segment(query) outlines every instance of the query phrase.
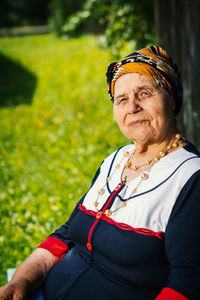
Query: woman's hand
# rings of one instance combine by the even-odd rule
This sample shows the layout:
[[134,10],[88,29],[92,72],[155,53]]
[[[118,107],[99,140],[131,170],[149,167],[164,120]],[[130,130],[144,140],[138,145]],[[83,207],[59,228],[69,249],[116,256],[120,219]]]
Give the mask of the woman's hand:
[[28,296],[29,291],[28,287],[29,285],[26,279],[22,278],[18,278],[11,281],[5,285],[1,287],[0,288],[0,300],[21,300],[26,299],[27,294]]
[[46,249],[38,248],[29,256],[15,272],[10,282],[4,286],[0,287],[0,300],[23,300],[27,299],[28,294],[38,287],[42,285],[48,273],[58,259],[59,257],[55,256],[50,252]]

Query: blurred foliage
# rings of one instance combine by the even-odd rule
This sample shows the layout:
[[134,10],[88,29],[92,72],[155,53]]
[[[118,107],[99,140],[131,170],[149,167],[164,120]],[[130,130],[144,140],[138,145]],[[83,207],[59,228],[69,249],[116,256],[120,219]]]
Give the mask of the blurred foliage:
[[49,24],[49,22],[53,25],[53,29],[55,30],[56,34],[60,35],[62,31],[62,27],[64,23],[64,19],[71,14],[78,10],[82,8],[82,5],[85,0],[78,0],[74,1],[70,0],[0,0],[0,28],[3,27],[29,26]]
[[82,8],[84,0],[78,0],[74,1],[70,0],[49,0],[50,14],[49,21],[56,35],[59,37],[63,35],[63,26],[65,22],[65,19],[74,13]]
[[53,0],[52,5],[52,15],[50,21],[51,19],[51,23],[53,26],[54,32],[55,32],[57,36],[61,36],[63,34],[62,29],[64,22],[64,13],[67,9],[67,7],[63,7],[63,0]]
[[48,22],[48,18],[50,13],[50,6],[51,0],[1,0],[0,3],[0,27],[26,26],[29,25],[38,25],[45,24]]
[[155,0],[118,0],[114,1],[110,0],[78,0],[74,1],[70,0],[2,0],[0,3],[0,27],[7,27],[29,25],[38,25],[50,23],[54,31],[59,38],[63,35],[67,38],[72,37],[76,37],[80,34],[85,33],[96,33],[101,34],[100,41],[101,46],[106,47],[110,47],[114,57],[119,58],[120,54],[120,49],[124,46],[127,41],[133,41],[133,49],[136,41],[136,48],[142,48],[150,44],[155,43],[154,1]]
[[119,51],[123,46],[126,41],[136,41],[136,47],[141,48],[155,41],[154,10],[154,0],[126,0],[128,1],[118,0],[114,1],[110,0],[87,0],[83,7],[83,9],[72,15],[68,18],[63,28],[66,36],[74,36],[82,30],[84,29],[88,22],[92,22],[91,26],[98,25],[104,33],[101,38],[101,45],[111,47],[113,55],[117,57],[119,56]]
[[[99,49],[97,36],[83,36],[79,38],[65,41],[51,35],[4,38],[0,38],[0,47],[1,57],[8,59],[8,67],[0,70],[0,90],[4,89],[4,93],[0,93],[0,100],[3,105],[0,109],[0,220],[0,284],[5,283],[5,273],[8,268],[18,266],[45,237],[66,221],[75,204],[88,189],[92,178],[101,161],[108,155],[120,146],[129,142],[120,132],[112,116],[112,105],[107,94],[105,74],[107,66],[110,61],[110,51]],[[19,102],[11,100],[15,96],[14,91],[10,100],[6,102],[3,98],[8,94],[11,82],[15,83],[15,79],[20,86],[16,93],[22,94],[23,86],[25,95]],[[32,96],[32,101],[26,101],[26,89],[30,84],[33,77],[24,77],[24,70],[36,78],[37,85]],[[127,54],[130,50],[130,46],[126,44],[122,54]],[[15,73],[19,65],[22,71]]]

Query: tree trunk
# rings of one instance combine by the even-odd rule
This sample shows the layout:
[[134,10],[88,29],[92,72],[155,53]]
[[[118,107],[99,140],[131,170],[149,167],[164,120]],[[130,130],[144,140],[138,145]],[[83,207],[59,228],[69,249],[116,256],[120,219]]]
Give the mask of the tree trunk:
[[179,117],[178,118],[178,124],[185,136],[200,150],[200,103],[199,99],[200,93],[200,19],[199,15],[200,7],[200,0],[155,0],[157,37],[158,39],[158,44],[164,47],[178,65],[181,71],[183,84],[183,107]]

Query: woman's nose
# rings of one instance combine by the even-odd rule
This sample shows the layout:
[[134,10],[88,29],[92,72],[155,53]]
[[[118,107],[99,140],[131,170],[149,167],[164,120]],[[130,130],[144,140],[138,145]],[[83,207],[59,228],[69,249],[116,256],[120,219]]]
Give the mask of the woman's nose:
[[141,107],[139,104],[139,103],[136,97],[134,96],[133,96],[129,98],[127,105],[127,112],[130,113],[136,113],[140,111],[141,111],[142,108]]

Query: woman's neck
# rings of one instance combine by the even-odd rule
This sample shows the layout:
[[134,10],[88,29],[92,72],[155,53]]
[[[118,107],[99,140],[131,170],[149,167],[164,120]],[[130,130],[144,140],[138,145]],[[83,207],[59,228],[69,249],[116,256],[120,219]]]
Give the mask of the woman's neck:
[[170,135],[169,135],[163,139],[158,141],[149,141],[145,143],[139,143],[135,141],[135,145],[136,149],[134,157],[136,158],[134,159],[148,159],[158,154],[159,152],[160,151],[166,149],[168,145],[172,143],[175,139],[175,135],[176,131],[175,131]]
[[135,178],[142,174],[148,169],[150,168],[164,156],[171,152],[172,152],[184,146],[187,142],[183,140],[182,140],[180,135],[175,137],[176,134],[173,134],[171,137],[165,138],[165,140],[158,143],[150,143],[146,144],[142,143],[135,143],[136,145],[136,149],[129,160],[131,164],[130,167],[125,167],[122,173],[122,179],[126,177],[126,183],[128,183],[134,179]]

